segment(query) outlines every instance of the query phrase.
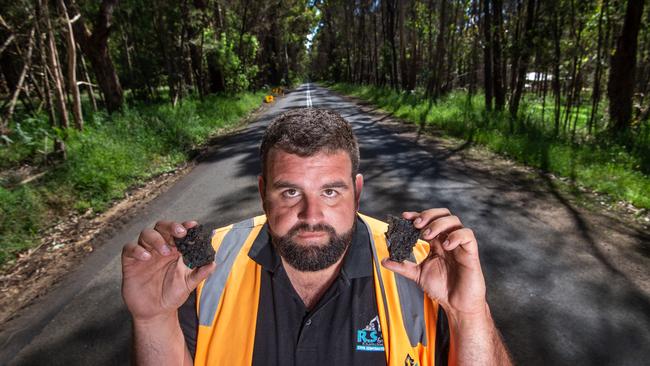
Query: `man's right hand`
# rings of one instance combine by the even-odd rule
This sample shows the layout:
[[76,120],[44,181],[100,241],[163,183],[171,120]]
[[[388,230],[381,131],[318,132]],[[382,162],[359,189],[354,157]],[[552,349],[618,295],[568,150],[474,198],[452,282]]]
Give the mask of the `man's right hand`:
[[125,245],[122,252],[122,296],[135,321],[147,322],[173,315],[184,302],[201,281],[208,277],[214,270],[216,266],[214,262],[199,268],[190,269],[184,264],[180,254],[175,246],[174,238],[183,238],[186,234],[186,230],[197,225],[196,221],[189,221],[182,224],[169,221],[158,221],[153,229],[146,229],[141,232],[137,243],[130,243]]

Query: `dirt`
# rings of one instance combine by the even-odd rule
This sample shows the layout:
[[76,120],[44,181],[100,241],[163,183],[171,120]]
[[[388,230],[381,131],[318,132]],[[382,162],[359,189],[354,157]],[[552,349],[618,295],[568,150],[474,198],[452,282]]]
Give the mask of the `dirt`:
[[[0,267],[0,325],[15,317],[19,311],[46,293],[80,262],[105,241],[92,239],[108,237],[125,223],[145,205],[172,186],[177,181],[191,171],[203,154],[209,152],[211,141],[189,153],[193,159],[178,166],[173,170],[151,178],[146,183],[128,190],[122,200],[117,201],[105,212],[96,214],[89,210],[82,214],[71,212],[59,216],[58,222],[41,232],[39,245],[19,254],[16,259]],[[214,138],[239,131],[267,109],[268,105],[263,105],[233,126],[217,131]],[[21,176],[29,176],[30,174],[21,171]]]
[[121,218],[128,217],[130,212],[136,211],[168,188],[191,169],[193,164],[189,163],[179,167],[174,171],[157,176],[142,186],[128,190],[124,199],[116,203],[104,213],[94,215],[90,211],[84,214],[71,213],[60,219],[58,223],[42,232],[41,241],[38,246],[20,254],[16,260],[3,268],[3,273],[0,277],[0,324],[8,320],[19,310],[46,292],[46,289],[56,283],[80,261],[95,249],[91,241],[96,235],[110,231],[121,224]]

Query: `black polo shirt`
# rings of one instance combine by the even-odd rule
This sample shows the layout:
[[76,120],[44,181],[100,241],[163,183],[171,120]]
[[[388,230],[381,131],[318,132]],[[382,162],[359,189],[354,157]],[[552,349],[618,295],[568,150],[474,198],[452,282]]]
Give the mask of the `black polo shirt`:
[[[362,219],[358,219],[352,243],[346,254],[340,274],[313,308],[308,310],[291,284],[279,256],[274,249],[265,224],[249,252],[249,257],[262,266],[260,295],[252,365],[386,365],[386,361],[377,308],[373,275],[372,254],[368,231]],[[179,319],[190,353],[195,354],[198,321],[196,310],[196,293],[193,293],[179,310]],[[436,365],[446,365],[449,343],[447,319],[440,306],[440,313],[438,318],[436,344]]]

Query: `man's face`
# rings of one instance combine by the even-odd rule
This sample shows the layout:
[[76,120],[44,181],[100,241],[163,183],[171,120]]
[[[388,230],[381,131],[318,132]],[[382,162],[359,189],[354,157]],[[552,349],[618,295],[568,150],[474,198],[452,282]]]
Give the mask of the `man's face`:
[[352,231],[356,218],[356,212],[363,184],[362,175],[356,175],[354,182],[351,176],[351,161],[347,152],[339,151],[329,154],[322,152],[310,157],[302,157],[274,148],[269,151],[266,164],[266,181],[259,176],[259,188],[273,241],[280,254],[291,265],[299,270],[312,271],[323,269],[328,267],[339,259],[351,241]]

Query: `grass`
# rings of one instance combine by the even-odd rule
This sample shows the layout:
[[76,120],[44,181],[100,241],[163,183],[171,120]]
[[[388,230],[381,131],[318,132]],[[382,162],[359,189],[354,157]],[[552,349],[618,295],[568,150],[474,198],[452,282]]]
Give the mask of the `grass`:
[[234,125],[249,112],[260,105],[264,93],[244,93],[232,96],[209,96],[203,101],[187,99],[175,107],[165,103],[150,105],[143,104],[128,106],[122,111],[109,117],[101,113],[87,115],[84,132],[73,130],[57,131],[47,127],[47,117],[38,115],[13,126],[12,144],[0,146],[0,169],[7,171],[24,162],[34,165],[43,165],[50,150],[54,136],[66,133],[67,160],[50,169],[46,175],[33,183],[16,186],[7,177],[0,187],[0,265],[16,257],[17,253],[38,244],[38,233],[60,214],[74,210],[81,212],[91,209],[95,212],[102,212],[116,199],[121,198],[127,189],[156,175],[171,170],[180,163],[186,160],[191,149],[203,143],[219,129]]
[[570,114],[570,121],[576,121],[576,134],[572,136],[571,128],[555,134],[553,123],[553,104],[547,101],[545,116],[543,120],[541,103],[533,99],[526,99],[522,105],[518,120],[511,120],[506,112],[486,112],[483,95],[468,96],[467,92],[455,92],[435,102],[429,100],[419,93],[401,93],[390,89],[364,85],[339,84],[331,85],[337,91],[366,100],[402,119],[410,122],[433,127],[448,135],[487,147],[491,150],[525,164],[571,179],[574,183],[608,195],[614,199],[627,201],[641,208],[650,209],[650,142],[647,138],[649,126],[638,126],[637,133],[625,142],[613,141],[603,134],[592,137],[586,133],[586,123],[590,108],[584,107]]

